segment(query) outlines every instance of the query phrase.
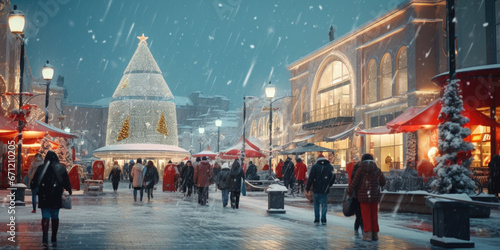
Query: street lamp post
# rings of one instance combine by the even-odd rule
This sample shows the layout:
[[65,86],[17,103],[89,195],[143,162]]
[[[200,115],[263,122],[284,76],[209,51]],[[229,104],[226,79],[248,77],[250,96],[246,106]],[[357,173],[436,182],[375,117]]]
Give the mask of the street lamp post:
[[200,151],[201,153],[202,140],[201,135],[204,134],[205,130],[203,127],[200,127],[199,130],[200,137],[199,141],[200,145]]
[[220,118],[219,118],[215,121],[215,125],[216,125],[218,129],[217,144],[217,152],[220,152],[219,148],[220,144],[220,128],[222,124],[222,122]]
[[[25,24],[25,20],[24,13],[18,10],[16,5],[14,5],[14,10],[10,12],[8,20],[10,29],[16,36],[20,41],[20,67],[19,90],[19,112],[22,111],[21,107],[23,106],[22,97],[23,85],[24,63],[24,56],[25,52],[24,47],[24,35],[23,33]],[[16,183],[22,183],[21,179],[22,153],[22,131],[24,127],[24,122],[20,119],[18,119],[18,145],[17,160]],[[22,198],[24,202],[24,197],[22,197]]]
[[49,100],[50,92],[49,93],[51,80],[53,77],[54,73],[54,69],[52,65],[50,65],[48,59],[47,62],[43,67],[42,70],[42,76],[45,81],[47,81],[46,91],[45,108],[45,123],[48,124],[48,120],[49,108],[48,109],[49,104]]
[[272,114],[273,109],[272,106],[272,99],[274,98],[276,90],[275,86],[270,83],[272,82],[269,82],[269,84],[265,89],[266,97],[270,100],[269,125],[269,150],[270,148],[269,157],[269,173],[271,176],[272,170],[271,164],[272,160]]

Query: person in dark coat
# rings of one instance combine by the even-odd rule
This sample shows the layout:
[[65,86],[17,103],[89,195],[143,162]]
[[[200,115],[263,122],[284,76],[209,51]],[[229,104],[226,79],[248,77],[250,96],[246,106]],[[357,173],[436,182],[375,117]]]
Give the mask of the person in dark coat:
[[226,207],[228,203],[228,199],[230,183],[229,184],[230,178],[230,170],[228,162],[224,163],[217,177],[218,181],[217,187],[221,190],[223,207]]
[[198,190],[198,203],[201,205],[205,205],[207,204],[209,187],[211,183],[213,174],[212,167],[205,156],[203,156],[201,161],[197,168],[195,168],[194,175],[194,180],[197,186]]
[[144,178],[144,182],[145,190],[147,194],[148,198],[148,202],[151,200],[149,199],[154,197],[153,196],[154,185],[158,183],[159,179],[159,176],[157,168],[155,167],[153,162],[152,161],[148,161],[145,169]]
[[177,168],[179,172],[179,176],[175,183],[176,191],[180,191],[181,188],[182,190],[182,184],[183,172],[185,167],[184,162],[180,162],[177,167]]
[[118,187],[121,176],[121,171],[117,161],[114,161],[114,164],[111,171],[110,172],[108,179],[112,181],[113,189],[116,194]]
[[52,235],[51,240],[53,248],[57,246],[57,233],[59,225],[59,211],[62,206],[62,198],[63,190],[67,190],[70,195],[72,194],[69,178],[66,168],[60,163],[56,153],[53,151],[48,151],[45,157],[43,165],[40,165],[32,179],[31,186],[33,188],[38,188],[39,207],[42,211],[42,222],[41,220],[43,234],[42,239],[44,248],[48,248],[48,238],[49,218],[52,222]]
[[283,179],[285,186],[289,191],[292,195],[295,181],[295,167],[292,161],[291,162],[292,158],[288,156],[283,166],[282,173],[283,171]]
[[193,179],[194,175],[194,168],[191,161],[187,161],[186,164],[184,171],[182,188],[184,193],[185,192],[187,188],[187,194],[185,193],[184,195],[188,197],[190,197],[191,196],[194,183]]
[[239,202],[241,191],[242,181],[244,181],[245,177],[245,175],[242,167],[241,166],[239,159],[236,159],[233,163],[230,172],[229,190],[230,192],[231,206],[234,210],[239,208]]
[[[313,165],[308,178],[306,189],[309,193],[309,191],[313,185],[313,194],[314,210],[315,218],[314,223],[320,223],[320,218],[323,225],[325,225],[327,221],[326,215],[327,211],[327,203],[330,186],[332,186],[335,180],[335,176],[333,167],[327,159],[321,154],[317,158],[316,164]],[[320,205],[321,207],[321,218],[320,217]]]
[[[361,230],[363,231],[363,223],[362,219],[361,208],[358,200],[356,196],[356,192],[353,192],[352,203],[354,204],[350,206],[355,209],[355,215],[356,217],[354,225],[355,235],[358,236],[359,234],[358,230],[361,226]],[[348,175],[348,184],[350,184],[351,183],[354,176],[359,167],[359,158],[356,154],[351,162],[347,164],[346,169],[346,171]]]
[[216,185],[215,186],[215,190],[217,190],[218,186],[218,174],[221,170],[221,167],[218,162],[215,162],[213,166],[213,181]]
[[257,180],[259,179],[257,173],[257,166],[251,161],[249,161],[249,166],[246,173],[246,179],[249,180]]
[[134,160],[131,159],[128,166],[129,183],[129,189],[131,189],[133,184],[132,170],[134,166],[135,165]]
[[129,163],[125,163],[123,167],[122,174],[122,180],[127,180],[129,176],[128,172],[129,168],[128,170]]
[[363,222],[363,230],[365,234],[362,239],[366,241],[378,240],[379,225],[378,224],[378,203],[380,202],[381,196],[380,188],[386,184],[386,180],[382,172],[378,167],[370,154],[364,154],[352,181],[348,187],[346,193],[349,197],[356,191],[357,198],[360,203]]

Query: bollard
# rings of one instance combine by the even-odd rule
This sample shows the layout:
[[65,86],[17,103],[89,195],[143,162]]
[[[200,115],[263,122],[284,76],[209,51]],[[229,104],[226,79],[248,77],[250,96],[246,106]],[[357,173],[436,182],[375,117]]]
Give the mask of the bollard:
[[470,227],[469,212],[470,206],[462,202],[446,200],[446,199],[427,198],[426,203],[428,206],[432,208],[433,228],[433,236],[430,241],[432,245],[448,248],[473,248],[475,243],[470,241]]
[[13,195],[14,193],[15,198],[16,206],[25,206],[25,191],[27,187],[25,184],[21,183],[17,183],[11,186],[12,190]]
[[286,213],[286,211],[284,208],[284,196],[286,191],[287,193],[287,189],[283,186],[275,184],[271,185],[270,185],[266,192],[268,192],[268,208],[267,212],[270,213]]

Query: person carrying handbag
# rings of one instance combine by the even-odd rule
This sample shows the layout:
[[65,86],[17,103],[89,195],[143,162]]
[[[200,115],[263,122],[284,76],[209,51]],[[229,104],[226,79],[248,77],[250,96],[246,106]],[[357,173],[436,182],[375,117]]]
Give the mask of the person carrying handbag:
[[[359,236],[359,234],[358,229],[361,228],[362,233],[363,231],[363,223],[360,204],[359,201],[356,196],[356,191],[354,191],[352,196],[351,197],[352,199],[351,204],[349,209],[354,211],[356,217],[354,225],[355,236]],[[356,155],[353,157],[353,161],[349,162],[346,166],[346,171],[348,175],[348,184],[351,184],[352,180],[353,179],[356,172],[359,167],[359,157],[360,156]]]
[[42,239],[43,247],[48,249],[48,235],[49,221],[51,218],[52,226],[52,235],[51,240],[53,248],[57,246],[57,235],[59,224],[59,211],[62,206],[62,195],[64,189],[68,191],[69,195],[72,195],[71,187],[68,174],[65,167],[60,163],[56,153],[52,151],[48,151],[44,160],[44,164],[38,167],[35,174],[32,179],[31,184],[31,188],[38,188],[39,207],[42,211],[42,222],[41,220],[43,234]]
[[365,241],[378,241],[379,224],[378,226],[378,203],[380,202],[381,196],[380,188],[386,184],[386,180],[383,174],[373,159],[373,156],[369,154],[364,154],[352,181],[348,187],[347,191],[347,195],[350,196],[355,192],[360,203],[363,225],[364,234],[363,239]]

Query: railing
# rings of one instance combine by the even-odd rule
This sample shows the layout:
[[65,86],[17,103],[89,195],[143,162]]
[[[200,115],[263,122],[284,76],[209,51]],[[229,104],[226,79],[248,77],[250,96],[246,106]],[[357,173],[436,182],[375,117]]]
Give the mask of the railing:
[[304,123],[308,123],[320,121],[340,117],[353,117],[354,112],[353,111],[353,103],[338,103],[330,106],[325,107],[308,112],[303,114],[303,119]]

